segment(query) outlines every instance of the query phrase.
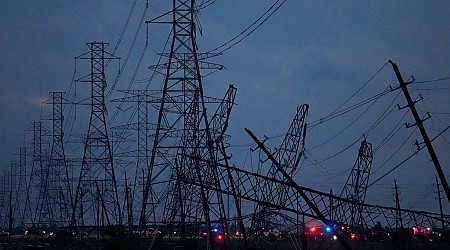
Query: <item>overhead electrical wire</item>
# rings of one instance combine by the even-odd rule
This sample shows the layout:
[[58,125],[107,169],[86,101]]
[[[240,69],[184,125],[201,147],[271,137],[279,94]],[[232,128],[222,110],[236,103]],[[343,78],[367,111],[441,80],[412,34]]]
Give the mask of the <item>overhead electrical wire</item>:
[[[309,160],[309,158],[313,158],[313,161],[310,162],[312,163],[306,166],[314,166],[328,178],[327,180],[334,179],[339,176],[346,173],[347,172],[352,169],[351,167],[333,174],[333,176],[323,167],[321,163],[325,161],[321,160],[318,160],[310,151],[306,150],[305,149],[305,158]],[[307,153],[309,156],[306,155]]]
[[383,147],[389,141],[397,134],[402,127],[403,123],[402,123],[405,117],[408,113],[409,112],[405,112],[405,113],[402,117],[392,129],[382,140],[378,145],[373,151],[373,153],[375,153]]
[[[70,97],[71,91],[74,90],[74,92],[70,102],[70,107],[67,120],[71,122],[65,123],[64,126],[64,131],[69,131],[68,135],[72,135],[72,132],[75,124],[76,116],[76,105],[79,105],[79,102],[75,102],[76,94],[76,82],[75,77],[77,73],[77,58],[75,58],[75,62],[74,71],[71,82],[69,86],[69,90],[67,91],[67,95],[69,99]],[[118,40],[113,50],[112,55],[114,55],[119,47],[124,36],[126,30],[128,26],[136,5],[137,1],[138,0],[135,0],[133,3],[125,23]],[[65,136],[65,143],[67,143],[69,139],[69,136]],[[111,60],[110,58],[106,63],[106,68],[109,63]]]
[[[366,114],[368,110],[372,107],[381,96],[378,96],[366,109],[351,122],[345,127],[340,131],[330,138],[323,142],[311,148],[310,150],[313,150],[327,143],[335,138],[341,134],[349,128],[365,114]],[[352,108],[345,112],[346,113],[358,107],[360,107],[364,105],[359,106],[359,105]],[[343,114],[345,114],[344,113],[337,115],[339,116]],[[366,104],[366,102],[363,103]],[[331,119],[330,117],[329,119]]]
[[393,91],[393,90],[389,89],[389,88],[384,91],[380,93],[362,101],[344,109],[332,114],[330,114],[327,116],[319,119],[310,123],[308,127],[309,130],[327,121],[331,120],[347,113],[364,105],[373,101],[375,101],[381,97]]
[[[116,85],[121,77],[125,67],[127,66],[127,64],[132,52],[137,40],[139,34],[141,30],[142,26],[145,22],[144,21],[148,8],[148,6],[146,6],[142,14],[139,22],[138,27],[134,35],[131,45],[125,58],[125,60],[117,75],[117,76],[108,93],[106,96],[106,99],[109,99],[109,97],[114,90]],[[145,49],[149,45],[145,44]]]
[[[139,59],[138,64],[136,68],[132,77],[133,79],[137,74],[137,72],[143,60],[145,53],[146,50],[148,46],[145,43],[143,50]],[[109,121],[109,126],[114,121],[122,107],[124,102],[122,102],[118,105],[120,106],[117,108]],[[128,88],[126,89],[130,91],[131,85],[133,81],[131,80]],[[125,96],[126,98],[126,95]]]
[[207,0],[205,1],[203,0],[196,8],[197,11],[201,10],[215,3],[218,0]]
[[450,80],[450,76],[446,77],[445,77],[429,80],[415,81],[408,84],[414,84],[427,83],[431,83],[443,81]]
[[444,87],[440,88],[415,88],[415,90],[422,91],[434,91],[449,90],[450,88],[450,87]]
[[[149,44],[149,42],[147,41],[142,52],[137,66],[126,90],[125,94],[123,98],[125,98],[129,95],[127,93],[131,88],[133,83],[135,82],[135,78],[142,62],[147,48]],[[163,57],[163,53],[160,53],[156,66],[153,71],[151,76],[148,79],[146,87],[143,89],[147,90],[154,77],[156,76],[157,72],[157,67],[161,65],[161,61]],[[110,124],[112,123],[118,114],[122,107],[124,102],[121,102],[116,110],[116,111],[113,116],[109,123]],[[167,49],[168,42],[169,43],[172,32],[172,30],[168,35],[163,50],[163,52]],[[134,118],[134,114],[130,117],[130,121]],[[136,106],[135,113],[137,108]]]
[[382,96],[394,90],[390,88],[389,88],[382,92],[370,98],[342,110],[339,110],[346,104],[354,97],[365,87],[377,76],[388,63],[387,61],[380,69],[378,69],[376,73],[369,78],[371,79],[368,80],[354,93],[345,101],[328,115],[319,119],[308,124],[308,128],[311,129],[320,124],[324,122],[346,113],[361,105],[366,102],[370,102],[373,98],[377,99],[379,95]]
[[[341,105],[326,117],[326,121],[330,120],[349,112],[354,110],[366,104],[371,102],[370,106],[347,126],[335,135],[330,138],[324,142],[312,148],[315,149],[327,143],[339,135],[353,124],[369,110],[380,97],[386,94],[398,89],[390,87],[384,91],[376,95],[344,109],[340,109],[350,100],[366,86],[369,82],[373,80],[386,65],[385,63],[370,79],[349,98]],[[401,92],[399,92],[389,105],[365,133],[366,136],[377,127],[395,109],[394,103],[396,99],[397,99]],[[358,139],[354,141],[348,146],[338,152],[334,154],[324,158],[319,161],[314,162],[313,165],[316,165],[329,160],[341,154],[350,148],[358,142],[362,138],[358,136]],[[325,121],[319,119],[316,123],[312,123],[312,127],[316,126]]]
[[[441,111],[441,112],[437,114],[442,114],[446,115],[450,117],[450,113],[446,112],[440,107],[436,104],[430,99],[425,95],[420,95],[429,102],[436,108],[440,111]],[[431,113],[437,113],[435,112],[429,112]],[[430,111],[426,111],[428,112]]]
[[[132,85],[135,81],[135,79],[143,61],[143,59],[150,44],[147,37],[147,39],[144,46],[143,51],[142,51],[136,67],[129,83],[123,98],[125,98],[128,96],[127,92],[131,89]],[[144,19],[147,11],[147,7],[143,13],[140,20],[139,26],[135,34],[132,45],[133,47],[137,39],[137,36],[144,22]],[[109,121],[109,125],[111,125],[119,113],[119,112],[124,104],[124,102],[121,102],[115,111],[113,115]],[[149,78],[149,81],[145,89],[147,89],[149,85],[151,80],[155,74],[155,72],[154,71],[152,77]],[[158,64],[159,66],[162,57],[162,53],[159,57]],[[127,56],[127,62],[131,52],[131,47]],[[165,49],[167,45],[167,41],[166,40],[166,45],[164,46],[164,50]],[[134,117],[130,117],[131,120]],[[119,79],[116,79],[116,83],[117,81]],[[170,33],[168,37],[170,37]],[[112,89],[110,92],[111,93]]]
[[[397,89],[391,87],[387,88],[382,92],[360,102],[344,109],[340,109],[359,93],[369,83],[376,77],[387,64],[386,62],[382,67],[351,96],[342,104],[332,112],[325,118],[320,119],[313,123],[309,124],[308,129],[314,128],[316,126],[326,121],[328,121],[354,110],[369,103],[371,104],[357,117],[344,128],[334,135],[323,142],[313,147],[308,150],[313,150],[326,144],[341,134],[350,127],[365,114],[366,114],[371,107],[375,104],[377,100],[383,96]],[[391,108],[398,97],[400,93],[400,91],[390,104],[383,112],[380,116],[371,126],[366,132],[365,135],[366,136],[382,122],[395,108]],[[361,140],[362,136],[359,136],[358,138],[345,148],[334,154],[326,157],[320,160],[320,163],[331,159],[343,153],[354,145],[360,140]]]
[[385,120],[396,108],[394,104],[401,92],[399,91],[397,95],[392,101],[390,104],[385,110],[377,119],[365,133],[364,133],[367,138],[373,130],[381,124],[381,122]]
[[[414,156],[418,154],[423,148],[424,147],[419,147],[416,151],[404,160],[398,164],[390,170],[384,174],[375,181],[368,185],[367,188],[371,186],[376,183],[401,166]],[[377,172],[391,160],[399,151],[406,143],[409,139],[414,133],[414,132],[417,128],[416,126],[413,131],[410,134],[395,152],[393,152],[389,158],[382,164],[376,169],[373,172],[372,170],[372,174],[376,173]]]
[[[118,40],[111,54],[114,55],[116,54],[117,50],[119,47],[121,43],[125,33],[127,29],[132,16],[137,2],[137,0],[134,0],[132,7],[125,22],[125,24],[122,30]],[[111,60],[112,59],[109,59],[106,64],[106,68],[108,66]]]
[[[351,122],[343,129],[333,136],[325,141],[307,150],[309,152],[319,147],[324,145],[341,134],[350,127],[365,114],[366,114],[371,107],[383,96],[395,90],[394,88],[390,87],[382,92],[360,102],[337,112],[341,108],[366,86],[370,82],[371,82],[387,64],[386,62],[385,64],[348,99],[328,116],[325,121],[320,119],[317,121],[309,125],[308,130],[312,127],[314,127],[321,123],[331,120],[337,117],[347,113],[356,109],[370,103],[370,105],[356,118]],[[398,97],[400,93],[400,91],[389,106],[380,116],[370,128],[365,132],[368,134],[384,120],[388,114],[390,114],[394,108],[390,108]],[[318,161],[317,159],[310,165],[315,165],[329,160],[343,153],[357,143],[363,136],[359,136],[356,140],[351,143],[346,147],[338,152],[324,158]],[[270,139],[282,136],[284,133],[279,134],[271,137],[267,137],[267,139]]]
[[147,3],[150,8],[151,9],[156,12],[161,13],[159,14],[163,13],[167,13],[168,11],[168,10],[160,8],[152,4],[150,4],[149,5],[148,0],[147,1]]
[[[74,92],[73,96],[72,101],[69,102],[70,106],[68,115],[68,119],[64,119],[70,123],[64,123],[64,127],[63,131],[69,131],[68,135],[72,135],[71,134],[74,124],[76,115],[73,114],[76,113],[75,99],[76,97],[76,88],[75,77],[77,73],[77,67],[76,58],[74,61],[74,70],[67,94],[67,98],[70,98],[71,90],[72,92],[72,87],[74,88]],[[64,143],[66,144],[68,141],[68,136],[64,136]],[[73,118],[73,119],[70,118],[74,117]]]
[[[440,131],[439,127],[436,123],[436,119],[441,125],[448,126],[448,122],[444,122],[442,119],[442,116],[450,117],[450,113],[446,112],[426,95],[423,95],[423,94],[419,92],[419,94],[423,99],[427,101],[427,102],[421,102],[422,106],[423,104],[424,106],[427,111],[421,111],[430,115],[431,119],[430,120],[436,131]],[[431,105],[439,111],[439,112],[430,111],[426,104],[428,102],[432,104]],[[450,144],[450,141],[444,136],[443,135],[443,140]],[[418,88],[414,88],[415,91]]]
[[[388,175],[401,166],[425,148],[425,146],[420,147],[419,145],[417,149],[417,150],[401,162],[384,174],[369,185],[366,187],[369,187],[373,185]],[[416,126],[414,129],[408,137],[403,143],[400,147],[400,148],[395,151],[383,164],[374,171],[371,173],[374,173],[380,170],[389,160],[393,158],[393,157],[400,149],[406,143],[417,128]],[[448,126],[432,139],[429,141],[432,142],[438,138],[442,135],[449,129],[450,129],[450,126]]]
[[430,193],[431,194],[435,191],[433,188],[432,190],[423,195],[422,197],[411,205],[408,209],[412,209],[411,210],[416,206],[424,201],[425,199],[430,197]]
[[222,53],[230,49],[238,44],[243,40],[249,36],[257,29],[267,21],[274,13],[278,11],[281,7],[287,0],[278,0],[268,9],[249,26],[237,35],[233,37],[233,38],[221,45],[207,52],[208,53]]

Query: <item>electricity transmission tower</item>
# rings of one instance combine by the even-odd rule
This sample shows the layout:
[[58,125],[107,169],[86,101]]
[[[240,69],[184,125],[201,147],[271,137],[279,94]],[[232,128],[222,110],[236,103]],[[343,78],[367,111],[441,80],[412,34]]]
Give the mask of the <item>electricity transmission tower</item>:
[[[304,147],[306,132],[306,119],[308,112],[309,106],[305,104],[297,108],[297,111],[287,132],[280,146],[273,155],[291,177],[297,169],[301,158],[304,152]],[[262,198],[269,203],[284,204],[287,200],[287,190],[284,189],[283,186],[275,182],[265,181],[257,185],[261,187]],[[276,218],[270,218],[271,216],[276,217],[278,213],[277,210],[271,209],[264,205],[257,205],[255,209],[254,216],[252,223],[252,229],[256,230],[259,232],[264,228],[271,227]],[[286,179],[275,166],[271,164],[266,177],[282,180]],[[263,163],[263,158],[259,160]],[[273,196],[276,200],[272,200]]]
[[32,154],[32,162],[29,180],[26,204],[25,203],[26,217],[30,218],[31,224],[39,227],[46,226],[49,221],[49,215],[47,186],[48,160],[47,152],[43,138],[43,132],[42,121],[33,122],[33,136],[32,145],[33,149]]
[[72,195],[69,176],[64,148],[63,139],[64,135],[63,130],[63,120],[64,122],[63,108],[64,92],[51,92],[52,97],[51,102],[47,102],[47,104],[52,104],[52,143],[48,168],[47,179],[48,206],[50,217],[50,226],[58,228],[70,225],[70,214],[72,206]]
[[[123,132],[123,134],[134,131],[135,133],[135,146],[132,151],[119,152],[115,154],[118,157],[132,157],[135,164],[135,168],[131,168],[131,176],[133,180],[127,187],[126,201],[127,219],[128,225],[132,226],[139,223],[139,214],[143,200],[142,195],[142,188],[144,184],[144,175],[148,169],[149,147],[149,132],[150,126],[148,114],[149,108],[149,103],[154,102],[154,98],[160,98],[155,95],[161,93],[161,91],[154,92],[147,90],[124,90],[119,92],[125,93],[125,97],[112,100],[112,102],[131,102],[136,104],[134,115],[136,122],[112,128]],[[152,220],[155,220],[154,215]]]
[[[214,164],[217,155],[215,149],[210,119],[207,114],[206,103],[221,103],[221,100],[205,97],[203,91],[201,69],[210,69],[221,70],[222,66],[204,61],[217,54],[202,54],[197,52],[196,33],[196,6],[194,0],[174,0],[173,9],[168,13],[148,23],[163,23],[172,25],[172,36],[170,52],[160,54],[168,59],[166,63],[152,67],[158,71],[163,71],[165,76],[162,93],[158,101],[159,105],[158,115],[155,130],[151,136],[153,143],[149,158],[149,167],[147,171],[140,221],[140,226],[145,227],[151,224],[150,220],[157,209],[154,204],[161,204],[158,209],[163,214],[161,219],[167,227],[172,227],[177,231],[181,238],[190,237],[196,237],[201,229],[211,232],[213,223],[220,225],[225,218],[225,213],[221,194],[207,190],[205,186],[214,185],[217,175]],[[195,180],[200,186],[189,185],[183,180]],[[213,244],[210,233],[207,233],[208,248]],[[157,183],[168,183],[163,186]],[[209,161],[199,161],[204,158]],[[201,178],[204,173],[207,177]]]
[[[365,202],[365,198],[371,169],[373,156],[372,149],[372,145],[365,140],[363,140],[359,149],[358,153],[358,157],[347,180],[343,189],[340,196],[346,198],[351,202],[363,204]],[[349,207],[350,209],[350,225],[354,227],[364,228],[362,217],[362,205],[353,205]]]
[[91,71],[89,75],[78,80],[82,82],[89,82],[91,86],[90,106],[91,110],[88,132],[86,137],[81,169],[76,189],[72,213],[71,226],[76,227],[88,225],[100,228],[109,225],[113,225],[122,224],[116,179],[114,171],[113,161],[110,141],[106,124],[106,120],[105,91],[106,87],[105,66],[105,60],[112,59],[116,59],[104,50],[108,43],[98,42],[86,43],[90,51],[77,59],[85,59],[90,61]]
[[9,172],[7,171],[2,171],[0,175],[0,227],[5,228],[7,228],[8,213],[9,201],[8,196],[10,191],[9,182]]
[[15,178],[14,189],[12,190],[13,194],[13,199],[14,209],[13,213],[15,226],[25,227],[25,215],[27,200],[28,187],[27,162],[27,152],[26,147],[20,147],[19,152],[19,161],[18,168],[14,172]]

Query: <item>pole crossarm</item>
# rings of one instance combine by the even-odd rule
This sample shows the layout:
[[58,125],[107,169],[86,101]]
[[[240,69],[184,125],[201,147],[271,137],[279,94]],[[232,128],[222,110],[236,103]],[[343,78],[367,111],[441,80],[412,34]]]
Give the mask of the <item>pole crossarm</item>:
[[[418,128],[423,138],[425,144],[442,185],[448,201],[450,204],[450,187],[446,179],[445,173],[444,173],[438,158],[425,128],[423,124],[423,121],[429,118],[421,119],[415,106],[415,101],[413,101],[411,97],[407,88],[408,83],[404,81],[397,64],[389,60],[389,62],[392,66],[395,74],[399,83],[408,105],[415,120],[417,124],[415,124]],[[407,128],[408,127],[414,126],[407,124]]]

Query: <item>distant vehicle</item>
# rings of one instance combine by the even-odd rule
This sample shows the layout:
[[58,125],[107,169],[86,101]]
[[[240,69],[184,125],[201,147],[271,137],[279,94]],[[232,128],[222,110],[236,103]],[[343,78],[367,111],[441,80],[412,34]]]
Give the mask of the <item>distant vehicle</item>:
[[28,228],[30,229],[26,229],[24,235],[28,236],[31,235],[41,236],[45,235],[46,232],[43,230],[42,230],[35,228]]
[[82,231],[77,231],[73,232],[73,235],[77,237],[84,237],[88,236],[88,233],[84,231],[80,232]]
[[59,230],[51,231],[49,234],[50,238],[57,239],[65,239],[74,237],[75,235],[74,233],[68,230],[63,229]]
[[162,232],[156,229],[152,228],[148,228],[147,230],[143,231],[134,231],[133,234],[135,236],[142,237],[146,237],[153,236],[160,237],[162,234]]
[[390,234],[386,232],[382,231],[372,231],[370,237],[371,235],[370,240],[382,242],[388,241],[390,236]]
[[9,236],[9,233],[3,230],[0,230],[0,236],[4,236],[5,237]]

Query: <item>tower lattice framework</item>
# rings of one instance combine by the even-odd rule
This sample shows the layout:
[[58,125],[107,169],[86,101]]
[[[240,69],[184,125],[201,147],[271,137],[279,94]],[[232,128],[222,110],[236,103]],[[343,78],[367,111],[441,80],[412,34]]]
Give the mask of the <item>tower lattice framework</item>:
[[109,225],[122,224],[116,179],[114,171],[113,158],[106,122],[105,90],[106,88],[105,65],[107,59],[116,59],[106,52],[105,47],[109,44],[101,42],[86,43],[90,50],[89,53],[77,58],[90,61],[91,71],[89,75],[80,79],[81,82],[89,82],[91,85],[91,94],[90,99],[91,113],[87,135],[85,140],[85,144],[82,165],[75,194],[71,223],[72,227],[85,226],[92,226],[101,227]]
[[70,217],[72,205],[72,196],[69,175],[63,141],[64,137],[63,128],[63,123],[64,119],[63,110],[64,92],[51,92],[52,99],[48,104],[52,104],[52,143],[48,168],[49,168],[47,179],[48,183],[47,185],[48,199],[51,226],[57,228],[69,226],[70,222]]
[[[161,97],[158,101],[160,105],[155,130],[151,137],[153,141],[149,159],[149,167],[146,177],[146,183],[143,196],[144,200],[139,224],[144,227],[149,225],[154,213],[163,214],[158,218],[165,226],[174,227],[182,238],[196,236],[201,229],[211,231],[211,225],[225,219],[225,215],[222,198],[218,192],[208,191],[205,187],[217,181],[217,174],[213,164],[198,159],[205,159],[211,162],[215,162],[216,155],[214,147],[214,139],[211,133],[210,123],[206,110],[206,103],[220,103],[220,100],[209,99],[204,96],[200,69],[222,69],[221,65],[205,62],[206,59],[215,55],[197,53],[196,34],[196,6],[194,0],[173,0],[173,10],[149,23],[164,23],[172,25],[172,37],[170,53],[162,53],[168,62],[151,68],[156,70],[165,71],[164,83]],[[200,186],[186,184],[190,181],[196,181]],[[207,244],[212,244],[209,232]],[[163,18],[170,18],[170,21],[164,21]],[[202,178],[203,173],[208,178]],[[160,206],[151,206],[156,203]]]
[[[372,144],[364,140],[361,143],[358,153],[358,157],[347,180],[343,189],[340,196],[345,197],[349,200],[356,203],[364,204],[368,185],[372,163],[373,157],[372,148]],[[348,208],[350,208],[350,220],[351,226],[359,227],[363,228],[362,212],[363,206],[354,204]]]
[[43,121],[36,121],[38,122],[33,122],[32,161],[28,187],[27,198],[25,206],[26,212],[25,210],[24,219],[26,224],[39,227],[45,227],[49,226],[49,212],[50,208],[48,206],[47,178],[48,172],[48,152],[45,141],[43,139],[44,134]]
[[12,201],[14,205],[13,216],[14,227],[26,227],[25,218],[25,210],[26,212],[25,206],[27,203],[28,184],[28,180],[29,176],[27,174],[27,151],[26,147],[20,147],[18,157],[19,155],[19,162],[17,167],[14,171],[15,178],[15,182],[13,186],[12,195],[13,193]]

